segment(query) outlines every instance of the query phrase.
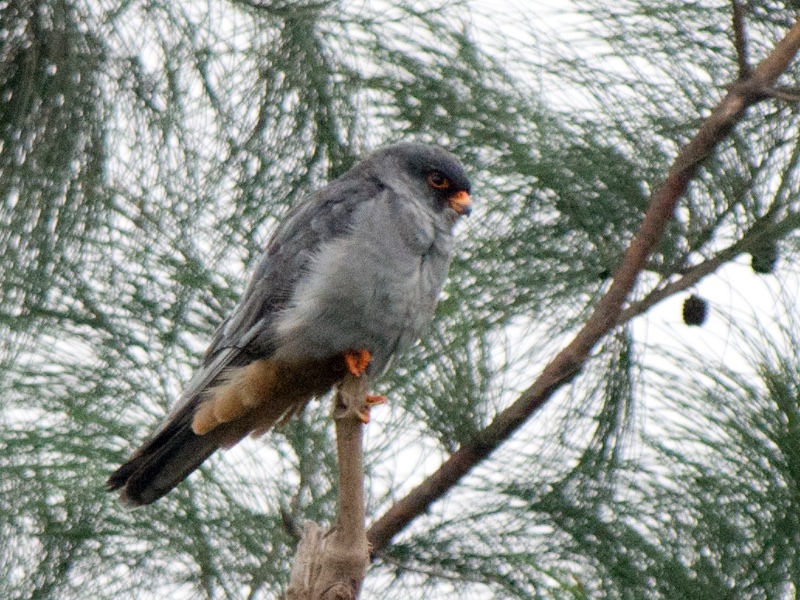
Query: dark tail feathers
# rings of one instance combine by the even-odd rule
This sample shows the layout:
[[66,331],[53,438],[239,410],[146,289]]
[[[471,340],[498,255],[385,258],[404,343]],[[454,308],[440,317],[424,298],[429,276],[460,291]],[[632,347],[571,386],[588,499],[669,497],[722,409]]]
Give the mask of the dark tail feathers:
[[134,453],[132,457],[112,474],[107,481],[108,491],[120,490],[120,503],[129,508],[134,508],[151,503],[163,496],[181,482],[218,448],[231,442],[231,432],[223,427],[201,436],[196,435],[191,428],[192,410],[185,410],[182,415],[176,415],[171,422]]

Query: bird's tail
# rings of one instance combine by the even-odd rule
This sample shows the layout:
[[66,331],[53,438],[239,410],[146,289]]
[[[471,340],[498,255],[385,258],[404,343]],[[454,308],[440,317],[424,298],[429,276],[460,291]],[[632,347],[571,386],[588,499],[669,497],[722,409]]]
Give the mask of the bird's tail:
[[133,508],[152,503],[170,491],[191,473],[217,449],[235,444],[247,432],[234,432],[231,427],[220,427],[203,435],[196,435],[191,427],[194,411],[187,407],[184,411],[174,416],[125,463],[112,473],[107,482],[108,491],[120,490],[120,501],[125,507]]
[[120,503],[132,508],[152,503],[175,487],[220,447],[231,447],[250,433],[261,434],[300,411],[312,397],[322,395],[344,375],[344,362],[338,357],[315,362],[286,364],[267,359],[255,360],[243,366],[231,368],[212,377],[202,372],[189,385],[186,392],[173,411],[156,431],[132,456],[109,477],[107,485],[109,491],[120,490]]

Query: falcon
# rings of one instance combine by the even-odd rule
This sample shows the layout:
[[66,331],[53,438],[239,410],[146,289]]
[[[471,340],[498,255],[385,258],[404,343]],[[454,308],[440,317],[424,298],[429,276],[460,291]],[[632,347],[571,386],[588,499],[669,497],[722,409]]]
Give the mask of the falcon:
[[[154,502],[180,483],[218,448],[229,448],[249,434],[259,435],[299,413],[312,398],[323,396],[347,375],[372,377],[384,372],[395,355],[416,341],[431,320],[454,252],[453,228],[460,217],[471,214],[470,183],[459,160],[439,146],[406,141],[377,150],[336,180],[297,203],[274,232],[237,307],[216,331],[201,365],[170,413],[148,439],[107,479],[108,490],[119,490],[121,504],[132,508]],[[386,400],[379,396],[367,396],[367,410],[358,413],[364,422],[369,420],[368,405]]]

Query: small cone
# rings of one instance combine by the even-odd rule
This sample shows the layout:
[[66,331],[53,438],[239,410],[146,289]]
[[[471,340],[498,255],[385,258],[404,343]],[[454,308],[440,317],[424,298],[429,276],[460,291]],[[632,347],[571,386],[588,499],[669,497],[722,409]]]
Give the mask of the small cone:
[[691,326],[702,326],[707,318],[707,301],[694,294],[685,300],[683,307],[683,319],[685,324]]
[[776,242],[772,242],[753,249],[751,252],[751,267],[755,273],[762,274],[769,274],[774,272],[775,265],[778,259],[778,250]]

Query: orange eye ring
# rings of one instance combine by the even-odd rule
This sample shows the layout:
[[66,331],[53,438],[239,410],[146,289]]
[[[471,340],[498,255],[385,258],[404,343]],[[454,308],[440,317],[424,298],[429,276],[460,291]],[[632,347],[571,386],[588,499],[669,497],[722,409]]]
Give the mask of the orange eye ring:
[[438,171],[432,171],[427,177],[427,182],[429,186],[435,189],[444,190],[450,187],[450,180]]

